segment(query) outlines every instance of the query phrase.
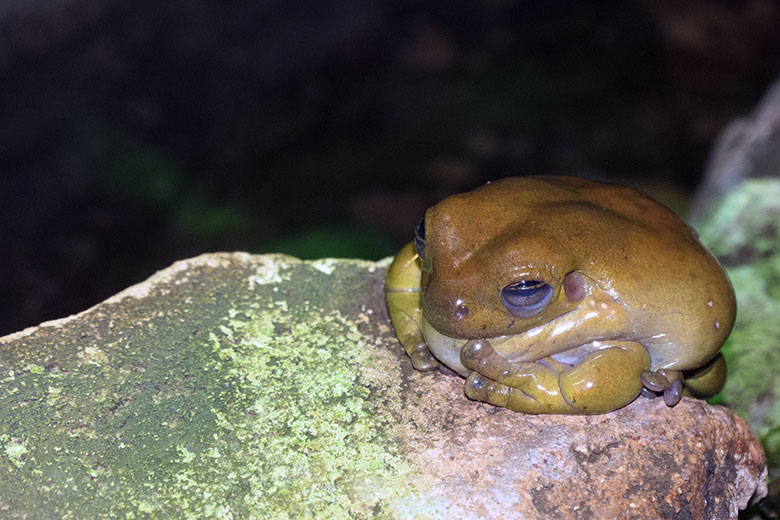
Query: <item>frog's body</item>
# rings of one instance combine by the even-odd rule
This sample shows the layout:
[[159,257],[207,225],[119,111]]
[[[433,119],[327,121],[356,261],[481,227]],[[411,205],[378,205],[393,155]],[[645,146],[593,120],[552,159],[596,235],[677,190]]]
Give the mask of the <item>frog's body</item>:
[[675,404],[683,387],[696,395],[713,395],[725,382],[725,364],[719,352],[733,325],[735,310],[733,290],[718,262],[699,244],[694,231],[660,203],[632,189],[567,177],[525,177],[504,179],[446,199],[429,209],[418,237],[399,252],[388,273],[386,288],[391,320],[416,369],[435,369],[440,362],[467,378],[467,396],[528,413],[600,413],[622,407],[642,393],[663,392],[668,404]]

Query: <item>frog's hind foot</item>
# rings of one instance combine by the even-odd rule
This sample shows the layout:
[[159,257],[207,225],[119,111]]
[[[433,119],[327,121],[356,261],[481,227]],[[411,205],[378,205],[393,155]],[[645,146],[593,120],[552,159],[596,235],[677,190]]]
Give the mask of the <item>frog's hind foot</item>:
[[640,377],[643,387],[640,393],[646,397],[653,398],[663,394],[664,403],[670,407],[675,405],[680,401],[683,392],[682,377],[681,372],[673,370],[661,369],[655,371],[646,370],[641,372]]
[[492,381],[486,378],[477,372],[471,372],[466,381],[465,386],[465,393],[468,398],[476,401],[487,402],[499,406],[506,406],[505,402],[498,404],[495,401],[496,388],[493,388]]

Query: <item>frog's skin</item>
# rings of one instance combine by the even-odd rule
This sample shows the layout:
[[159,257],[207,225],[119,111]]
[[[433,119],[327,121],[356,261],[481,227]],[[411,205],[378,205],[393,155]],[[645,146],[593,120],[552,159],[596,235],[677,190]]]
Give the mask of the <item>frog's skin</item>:
[[697,240],[695,232],[663,205],[633,189],[568,177],[524,177],[503,179],[448,198],[428,209],[414,240],[397,254],[385,279],[388,308],[395,331],[417,370],[434,370],[442,364],[466,378],[467,397],[526,413],[604,413],[627,405],[641,393],[650,397],[661,393],[671,407],[684,391],[697,396],[715,395],[725,382],[726,366],[719,349],[728,336],[735,318],[734,292],[721,266]]

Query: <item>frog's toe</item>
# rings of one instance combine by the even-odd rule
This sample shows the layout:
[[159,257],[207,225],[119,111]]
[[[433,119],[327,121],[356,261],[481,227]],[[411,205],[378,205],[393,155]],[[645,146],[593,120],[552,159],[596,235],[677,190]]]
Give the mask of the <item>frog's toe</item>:
[[683,391],[682,383],[680,379],[676,379],[669,387],[665,389],[663,393],[664,399],[665,404],[669,406],[673,406],[677,404],[680,400],[682,396],[682,389]]
[[648,370],[641,371],[640,378],[642,383],[645,388],[653,392],[662,392],[671,385],[671,382],[663,375],[657,372],[652,372]]
[[410,357],[414,368],[419,371],[429,371],[436,370],[439,366],[439,364],[430,352],[424,351],[413,353]]
[[478,339],[467,341],[461,349],[460,358],[461,362],[466,369],[477,371],[488,378],[495,380],[500,380],[510,374],[512,367],[501,355],[494,351],[489,341],[485,339]]
[[511,392],[511,388],[507,386],[485,377],[477,372],[472,372],[467,379],[465,386],[465,393],[468,398],[477,401],[486,402],[495,406],[504,407],[508,407]]
[[674,406],[679,402],[682,396],[683,390],[681,375],[679,371],[664,369],[660,369],[656,371],[645,370],[641,372],[640,377],[643,387],[641,391],[642,395],[652,398],[663,394],[664,402],[669,406]]
[[429,371],[437,369],[440,366],[438,362],[424,343],[420,343],[413,348],[408,350],[408,354],[414,368],[419,371]]
[[654,391],[649,390],[646,386],[643,386],[640,390],[640,394],[644,397],[651,399],[658,397],[658,393]]
[[489,381],[483,376],[477,372],[471,372],[466,381],[465,386],[465,394],[470,399],[478,401],[485,401],[487,395],[487,391],[486,387]]
[[469,340],[464,345],[461,350],[460,356],[461,362],[464,366],[470,370],[478,370],[482,362],[494,354],[494,351],[489,341],[485,340]]

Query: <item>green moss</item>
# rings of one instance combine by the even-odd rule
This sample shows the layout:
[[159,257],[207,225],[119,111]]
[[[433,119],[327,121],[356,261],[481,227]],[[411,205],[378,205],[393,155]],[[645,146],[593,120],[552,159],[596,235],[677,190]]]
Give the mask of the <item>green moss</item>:
[[735,327],[723,350],[729,366],[729,375],[721,400],[749,421],[752,429],[762,442],[769,458],[771,473],[776,475],[780,470],[780,381],[776,376],[780,369],[780,256],[780,181],[773,179],[757,179],[744,182],[720,202],[705,222],[698,226],[702,241],[721,259],[733,283],[737,299],[738,311]]

